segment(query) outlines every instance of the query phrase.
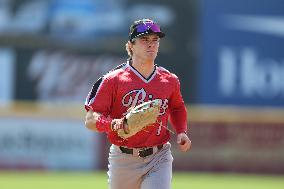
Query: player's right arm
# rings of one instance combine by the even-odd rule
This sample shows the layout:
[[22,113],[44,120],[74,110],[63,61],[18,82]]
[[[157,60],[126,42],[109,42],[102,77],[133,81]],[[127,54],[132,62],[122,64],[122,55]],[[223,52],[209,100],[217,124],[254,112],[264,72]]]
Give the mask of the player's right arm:
[[104,77],[98,79],[96,83],[93,85],[92,89],[88,95],[86,99],[85,106],[85,108],[87,111],[85,118],[85,126],[89,129],[93,131],[102,132],[108,132],[115,131],[124,127],[123,122],[124,118],[118,119],[113,119],[109,116],[111,112],[113,104],[115,89],[113,80],[110,81],[110,80]]
[[111,131],[110,128],[110,124],[111,120],[106,118],[111,112],[113,95],[113,84],[105,77],[101,77],[96,81],[88,95],[85,102],[85,108],[87,112],[85,118],[85,125],[88,129],[99,132],[107,132]]

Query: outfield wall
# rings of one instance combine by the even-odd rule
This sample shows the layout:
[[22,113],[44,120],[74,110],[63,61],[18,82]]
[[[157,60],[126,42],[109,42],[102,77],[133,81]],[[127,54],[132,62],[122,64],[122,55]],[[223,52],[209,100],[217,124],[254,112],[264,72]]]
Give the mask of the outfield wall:
[[[265,108],[261,109],[249,108],[201,106],[191,106],[188,108],[190,131],[190,137],[192,141],[192,148],[190,152],[186,153],[182,153],[178,151],[175,145],[175,136],[172,136],[172,149],[174,157],[174,170],[193,171],[214,171],[237,172],[264,173],[284,173],[284,109],[279,109]],[[84,117],[85,113],[83,107],[79,105],[49,104],[38,104],[19,103],[6,107],[0,108],[0,169],[31,169],[80,170],[106,169],[109,144],[104,134],[99,134],[91,132],[84,127]]]
[[174,167],[178,170],[205,171],[222,171],[237,172],[260,173],[284,173],[284,111],[280,109],[275,109],[265,108],[261,109],[251,108],[223,107],[192,107],[189,109],[190,125],[190,130],[192,142],[192,150],[186,155],[178,152],[174,149],[175,158]]
[[90,170],[99,168],[99,149],[100,139],[97,133],[93,133],[85,129],[82,115],[78,107],[67,106],[69,108],[62,108],[63,105],[52,106],[40,104],[29,104],[25,103],[0,109],[0,169],[15,169],[24,170],[29,169],[52,170]]

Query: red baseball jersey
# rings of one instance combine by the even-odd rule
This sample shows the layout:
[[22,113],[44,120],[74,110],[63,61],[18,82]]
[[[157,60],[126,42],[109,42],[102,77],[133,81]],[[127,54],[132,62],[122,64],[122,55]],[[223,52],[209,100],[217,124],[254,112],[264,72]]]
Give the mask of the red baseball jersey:
[[86,110],[92,109],[94,111],[105,115],[113,119],[121,118],[126,115],[127,110],[131,107],[136,106],[144,102],[155,99],[160,99],[162,104],[157,122],[151,126],[149,126],[135,135],[127,139],[123,139],[117,135],[117,132],[106,129],[109,141],[113,144],[120,146],[133,147],[149,147],[154,146],[168,142],[170,139],[170,132],[166,129],[169,117],[172,125],[177,133],[186,132],[187,128],[187,114],[183,99],[180,90],[180,83],[176,75],[171,73],[162,67],[155,65],[155,68],[153,72],[148,78],[144,78],[129,62],[126,63],[122,64],[102,77],[94,84],[92,89],[87,97],[85,105]]

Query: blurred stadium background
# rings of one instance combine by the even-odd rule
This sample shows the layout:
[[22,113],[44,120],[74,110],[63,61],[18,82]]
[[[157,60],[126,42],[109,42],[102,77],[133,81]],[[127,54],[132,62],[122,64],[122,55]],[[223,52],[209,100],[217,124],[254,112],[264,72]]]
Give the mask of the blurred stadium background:
[[[160,23],[167,36],[161,43],[161,48],[157,63],[176,73],[181,81],[183,95],[188,107],[190,132],[193,143],[190,153],[182,154],[173,147],[175,172],[195,173],[200,172],[229,174],[233,173],[246,174],[276,175],[284,180],[284,4],[284,0],[240,0],[236,1],[220,0],[185,0],[181,1],[159,0],[0,0],[0,176],[0,189],[2,176],[11,171],[71,171],[90,172],[105,171],[107,167],[108,145],[105,136],[90,132],[84,126],[84,101],[94,81],[102,74],[124,61],[127,57],[124,46],[127,39],[128,27],[135,20],[141,18],[152,18]],[[284,188],[283,181],[278,187]]]

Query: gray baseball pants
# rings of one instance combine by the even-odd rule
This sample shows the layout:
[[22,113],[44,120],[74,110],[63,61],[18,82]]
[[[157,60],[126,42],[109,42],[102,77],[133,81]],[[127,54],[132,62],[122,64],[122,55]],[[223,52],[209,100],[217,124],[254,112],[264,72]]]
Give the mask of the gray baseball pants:
[[108,179],[109,189],[171,189],[172,171],[172,166],[173,158],[170,149],[171,145],[168,143],[163,146],[162,149],[149,156],[145,157],[145,158],[129,154],[122,153],[118,146],[113,145],[110,147],[108,171]]

